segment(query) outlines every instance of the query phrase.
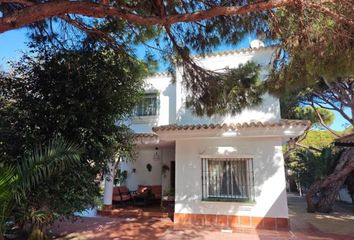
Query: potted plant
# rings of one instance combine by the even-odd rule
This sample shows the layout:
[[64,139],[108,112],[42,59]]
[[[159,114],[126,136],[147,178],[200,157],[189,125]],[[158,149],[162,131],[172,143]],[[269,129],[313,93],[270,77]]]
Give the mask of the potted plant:
[[125,170],[121,171],[123,170],[117,170],[114,180],[114,185],[117,186],[119,184],[120,185],[124,184],[127,179],[128,172]]
[[168,165],[164,164],[162,166],[162,174],[165,178],[167,176],[167,172],[171,169],[170,168]]

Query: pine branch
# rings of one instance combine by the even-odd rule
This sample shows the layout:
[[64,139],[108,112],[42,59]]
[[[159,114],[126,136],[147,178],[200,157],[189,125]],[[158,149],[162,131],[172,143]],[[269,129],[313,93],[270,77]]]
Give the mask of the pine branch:
[[46,2],[22,8],[22,10],[14,11],[0,18],[0,33],[13,29],[19,28],[44,19],[56,16],[61,16],[65,14],[79,14],[85,16],[99,18],[104,18],[110,16],[117,17],[135,24],[148,26],[157,25],[165,26],[183,22],[192,22],[209,19],[219,16],[243,15],[248,13],[268,10],[276,8],[294,5],[294,0],[271,0],[252,3],[242,6],[233,6],[229,7],[219,6],[213,7],[206,10],[196,11],[192,13],[174,14],[163,17],[159,16],[147,16],[135,14],[138,11],[128,11],[119,7],[114,7],[109,5],[90,2],[68,1],[60,1]]
[[316,107],[315,107],[313,103],[311,105],[312,108],[316,114],[319,120],[320,124],[334,135],[337,137],[340,137],[340,135],[339,135],[333,130],[328,126],[325,123],[321,115],[318,111]]

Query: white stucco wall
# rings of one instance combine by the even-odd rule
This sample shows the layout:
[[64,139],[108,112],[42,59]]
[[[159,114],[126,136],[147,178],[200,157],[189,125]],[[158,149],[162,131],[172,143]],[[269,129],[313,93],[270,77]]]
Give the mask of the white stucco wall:
[[[202,138],[198,136],[187,140],[183,134],[177,138],[163,139],[172,142],[176,139],[175,147],[159,148],[161,156],[161,161],[154,161],[155,145],[139,147],[139,155],[135,162],[122,164],[122,168],[128,171],[127,187],[132,190],[136,189],[138,184],[157,185],[162,185],[163,192],[170,188],[170,172],[163,178],[161,170],[163,164],[170,166],[170,161],[176,160],[176,196],[175,213],[182,213],[234,215],[268,217],[288,217],[288,212],[285,187],[284,163],[281,146],[281,137],[271,137],[265,132],[248,138],[247,134],[240,134],[240,137],[226,138],[221,139],[220,135]],[[160,75],[145,79],[147,91],[157,91],[159,95],[159,115],[155,117],[136,118],[131,121],[130,127],[136,132],[152,132],[152,127],[162,125],[175,124],[236,123],[241,122],[276,121],[280,120],[280,105],[278,99],[265,93],[262,104],[251,109],[246,109],[235,116],[228,115],[224,116],[198,117],[192,114],[185,106],[186,91],[182,86],[182,71],[177,67],[175,75],[176,83],[171,83],[172,76]],[[255,194],[256,204],[231,202],[208,202],[202,201],[201,170],[201,155],[214,155],[221,154],[224,149],[234,156],[249,155],[253,156]],[[226,67],[232,68],[251,60],[263,65],[263,77],[266,72],[274,49],[268,48],[255,51],[216,55],[196,60],[199,64],[208,69],[219,70]],[[146,163],[152,164],[152,172],[147,172]],[[136,168],[136,173],[132,173],[132,168]],[[247,128],[246,132],[253,132]]]
[[[194,124],[198,123],[202,124],[219,123],[253,122],[258,121],[264,122],[271,121],[276,121],[280,120],[280,104],[278,99],[267,94],[264,95],[262,104],[248,109],[244,109],[241,113],[234,115],[230,115],[220,116],[216,115],[211,117],[196,117],[191,111],[185,107],[185,103],[187,91],[183,86],[183,78],[182,74],[183,70],[181,68],[177,68],[176,73],[176,122],[179,124]],[[215,55],[203,58],[197,58],[196,61],[199,65],[206,69],[216,71],[228,68],[237,68],[240,64],[244,64],[251,60],[262,66],[261,75],[261,79],[265,79],[273,54],[274,48],[266,48],[258,50],[252,50],[236,53]]]
[[151,128],[154,126],[165,125],[175,122],[176,116],[176,89],[175,84],[172,84],[171,80],[172,80],[171,76],[163,75],[158,75],[145,79],[145,86],[144,88],[146,92],[157,92],[158,94],[159,107],[157,116],[153,116],[135,117],[129,120],[131,129],[138,133],[143,133],[152,132]]
[[234,115],[228,114],[224,116],[215,115],[211,117],[199,117],[195,115],[188,109],[184,107],[180,108],[177,114],[177,118],[176,122],[183,125],[188,124],[200,124],[223,123],[246,123],[253,122],[275,122],[280,120],[280,104],[278,99],[273,97],[266,93],[263,97],[263,102],[259,105],[252,108],[248,108],[244,109],[241,113]]
[[[151,128],[155,126],[173,124],[199,124],[222,123],[251,122],[261,121],[263,122],[280,120],[280,105],[278,99],[266,94],[263,97],[263,103],[250,109],[244,109],[241,113],[234,116],[228,115],[224,116],[202,117],[195,116],[190,110],[185,108],[186,90],[182,86],[182,69],[177,67],[175,74],[176,83],[172,83],[172,76],[161,74],[145,79],[146,86],[145,88],[147,92],[156,90],[159,94],[159,112],[158,116],[152,117],[133,118],[130,122],[130,127],[136,132],[141,133],[152,132]],[[215,55],[204,58],[197,58],[196,62],[207,69],[214,70],[219,70],[227,67],[234,68],[251,60],[254,61],[262,66],[262,78],[264,78],[274,50],[273,48],[264,48],[266,49],[243,51],[236,53]]]
[[[133,161],[123,162],[120,164],[121,170],[127,170],[128,174],[126,185],[130,190],[136,190],[139,185],[162,185],[162,192],[170,190],[170,171],[166,172],[166,176],[162,176],[162,165],[165,164],[169,166],[171,161],[175,161],[175,150],[174,146],[159,148],[158,152],[161,159],[157,161],[152,158],[156,152],[155,147],[147,147],[139,148],[139,145],[137,150],[138,154],[137,158]],[[150,173],[146,167],[149,162],[152,166],[152,169]],[[137,169],[135,173],[132,172],[133,168]]]
[[[126,186],[131,190],[136,190],[139,185],[161,185],[161,168],[162,164],[160,160],[158,161],[154,160],[153,157],[156,151],[153,147],[149,149],[140,149],[135,160],[133,161],[124,162],[120,163],[121,170],[127,170],[128,176],[126,182]],[[145,166],[150,163],[152,165],[152,169],[150,173]],[[136,171],[134,174],[132,171],[135,167]],[[160,153],[160,150],[157,151]]]
[[[175,213],[212,214],[269,217],[288,217],[288,213],[285,184],[284,162],[281,147],[281,138],[246,138],[240,139],[233,138],[224,140],[216,139],[192,139],[176,140],[176,194]],[[232,156],[249,155],[253,156],[255,193],[255,204],[231,202],[210,202],[202,201],[201,170],[201,155],[217,155],[222,154],[226,149]]]

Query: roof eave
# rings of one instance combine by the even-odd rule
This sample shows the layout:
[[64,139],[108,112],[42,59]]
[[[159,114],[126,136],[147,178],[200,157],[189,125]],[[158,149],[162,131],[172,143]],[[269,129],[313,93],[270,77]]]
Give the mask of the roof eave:
[[305,124],[299,124],[295,125],[284,125],[262,126],[243,127],[237,128],[233,127],[231,128],[226,125],[217,126],[213,125],[213,127],[199,126],[192,126],[194,127],[186,126],[175,127],[172,129],[167,129],[155,128],[154,130],[158,135],[160,139],[168,140],[172,140],[194,138],[245,138],[266,138],[276,137],[287,138],[294,138],[304,133],[308,129],[309,125]]

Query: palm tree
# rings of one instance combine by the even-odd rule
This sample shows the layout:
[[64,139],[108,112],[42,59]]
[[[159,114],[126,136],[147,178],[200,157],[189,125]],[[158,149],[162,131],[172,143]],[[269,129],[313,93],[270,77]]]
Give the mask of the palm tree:
[[5,230],[5,222],[7,218],[11,213],[13,207],[12,194],[12,186],[13,186],[16,179],[14,168],[6,167],[0,167],[0,239],[2,240],[3,238],[3,234]]
[[[29,192],[42,182],[49,180],[53,173],[60,173],[78,163],[82,152],[81,148],[75,144],[66,141],[61,138],[55,138],[43,147],[43,146],[36,147],[30,155],[23,158],[21,162],[15,166],[0,166],[0,240],[4,239],[5,226],[6,222],[13,212],[14,207],[20,204]],[[26,221],[32,223],[32,239],[36,233],[38,234],[36,239],[40,239],[43,234],[41,231],[41,226],[45,221],[45,219],[51,218],[50,212],[36,211],[25,217]]]

